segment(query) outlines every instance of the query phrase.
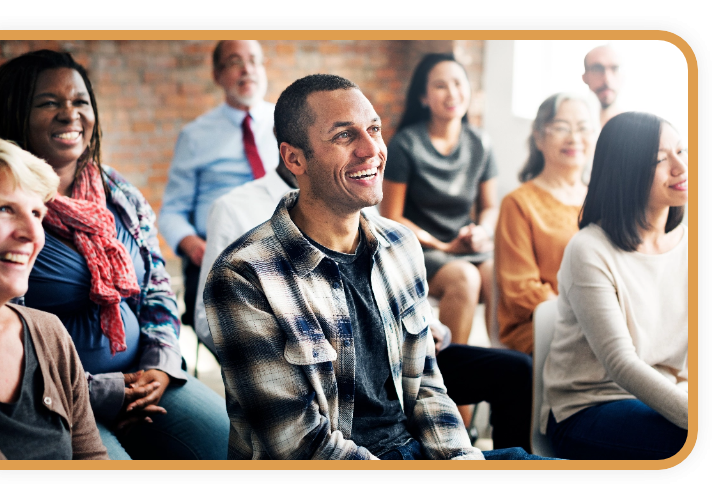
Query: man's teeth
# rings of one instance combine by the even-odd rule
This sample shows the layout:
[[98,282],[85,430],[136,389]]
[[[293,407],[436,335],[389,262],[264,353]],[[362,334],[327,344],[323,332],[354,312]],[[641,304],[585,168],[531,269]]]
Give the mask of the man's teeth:
[[55,134],[55,137],[65,140],[75,139],[79,137],[81,133],[82,132],[66,132],[68,133]]
[[367,170],[357,172],[353,174],[349,174],[348,177],[350,178],[357,179],[365,177],[373,176],[377,173],[378,169],[377,167],[374,167]]
[[0,259],[21,264],[27,264],[29,260],[29,255],[25,254],[21,254],[8,252],[7,253],[0,255]]

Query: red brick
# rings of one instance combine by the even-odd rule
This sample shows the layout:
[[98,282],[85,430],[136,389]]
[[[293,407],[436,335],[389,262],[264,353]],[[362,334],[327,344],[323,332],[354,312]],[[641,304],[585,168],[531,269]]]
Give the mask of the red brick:
[[153,122],[136,122],[132,124],[132,132],[153,132],[156,128],[156,124]]
[[319,45],[318,49],[321,54],[337,54],[341,52],[340,46],[334,42],[324,42]]
[[180,86],[174,82],[165,81],[163,82],[155,83],[153,86],[153,92],[158,95],[171,94],[175,94],[179,92]]
[[160,71],[156,70],[150,70],[144,71],[143,82],[148,83],[161,82],[167,80],[167,75],[164,71]]
[[[286,43],[280,42],[275,45],[275,59],[277,59],[281,56],[288,55],[293,55],[297,49],[293,43]],[[270,58],[270,55],[267,56]]]

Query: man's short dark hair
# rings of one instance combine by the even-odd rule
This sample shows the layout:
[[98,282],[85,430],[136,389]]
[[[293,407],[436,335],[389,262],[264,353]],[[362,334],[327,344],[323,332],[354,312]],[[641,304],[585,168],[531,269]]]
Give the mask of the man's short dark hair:
[[307,102],[308,96],[313,93],[323,91],[331,91],[344,89],[359,89],[357,85],[349,80],[339,76],[327,74],[315,74],[298,79],[284,90],[277,101],[274,112],[274,124],[277,136],[278,147],[284,142],[303,150],[305,157],[309,158],[312,153],[308,137],[307,130],[315,121],[316,115]]
[[[665,126],[671,126],[668,122],[652,114],[637,112],[626,112],[611,118],[601,130],[596,146],[590,183],[581,213],[580,228],[596,222],[609,236],[614,245],[625,251],[634,251],[642,242],[639,232],[639,228],[648,229],[647,211],[651,188],[654,180],[661,132]],[[670,207],[665,229],[668,234],[682,222],[685,207]]]

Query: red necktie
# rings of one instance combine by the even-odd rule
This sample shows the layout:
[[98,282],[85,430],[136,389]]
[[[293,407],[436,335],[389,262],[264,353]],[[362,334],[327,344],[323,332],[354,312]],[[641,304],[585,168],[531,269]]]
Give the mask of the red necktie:
[[265,170],[257,148],[252,130],[250,125],[251,117],[249,112],[245,117],[242,123],[243,135],[243,141],[244,151],[252,170],[253,176],[256,179],[265,176]]

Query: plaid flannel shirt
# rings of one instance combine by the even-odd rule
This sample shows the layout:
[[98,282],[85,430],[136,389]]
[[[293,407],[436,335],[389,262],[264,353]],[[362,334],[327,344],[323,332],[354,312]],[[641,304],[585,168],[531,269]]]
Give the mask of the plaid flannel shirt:
[[[231,426],[228,459],[376,459],[368,450],[350,440],[354,408],[355,378],[355,356],[352,327],[338,265],[309,243],[291,220],[288,211],[297,201],[298,190],[284,196],[271,219],[244,235],[221,254],[209,274],[204,294],[208,321],[223,370]],[[447,395],[435,358],[434,343],[428,326],[431,316],[421,247],[411,232],[402,226],[380,217],[361,214],[361,226],[372,254],[372,290],[384,325],[391,370],[399,400],[407,418],[407,427],[430,459],[483,459],[482,452],[472,447],[456,406]]]

